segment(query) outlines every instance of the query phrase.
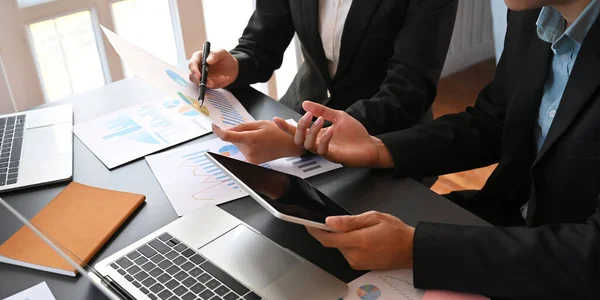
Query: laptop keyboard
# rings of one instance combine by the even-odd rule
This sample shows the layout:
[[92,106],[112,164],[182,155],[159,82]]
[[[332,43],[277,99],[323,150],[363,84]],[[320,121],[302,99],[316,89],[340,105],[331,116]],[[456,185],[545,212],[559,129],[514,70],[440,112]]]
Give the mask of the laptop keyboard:
[[8,185],[16,184],[18,180],[18,173],[22,147],[23,143],[24,126],[26,114],[14,116],[1,118],[0,119],[0,187]]
[[207,260],[195,250],[188,247],[167,233],[164,234],[139,247],[134,251],[118,259],[109,265],[151,299],[172,300],[190,300],[194,299],[211,300],[258,300],[262,298]]

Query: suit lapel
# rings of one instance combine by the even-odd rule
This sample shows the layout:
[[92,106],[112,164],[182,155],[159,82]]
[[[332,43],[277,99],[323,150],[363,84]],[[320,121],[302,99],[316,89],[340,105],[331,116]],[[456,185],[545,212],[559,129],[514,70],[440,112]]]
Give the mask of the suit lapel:
[[327,86],[331,86],[331,78],[329,74],[326,57],[323,49],[322,42],[319,30],[319,0],[302,0],[303,22],[303,30],[298,30],[298,33],[307,53],[309,53],[311,59],[318,69],[323,79]]
[[344,72],[353,62],[353,57],[355,54],[367,28],[371,21],[376,10],[379,6],[382,0],[353,0],[343,30],[340,51],[340,59],[336,73],[336,77]]
[[[524,69],[518,84],[512,96],[513,97],[508,108],[505,122],[504,143],[506,148],[503,152],[505,156],[513,158],[519,153],[529,155],[533,149],[533,130],[538,114],[539,108],[543,94],[543,89],[550,66],[552,54],[550,44],[542,41],[535,35],[531,43],[526,60],[527,64]],[[530,159],[528,165],[532,164]]]
[[534,162],[534,165],[540,161],[548,151],[565,132],[574,121],[581,110],[592,97],[593,93],[600,87],[600,18],[588,33],[582,45],[566,87],[564,92],[556,114],[545,141],[539,153]]

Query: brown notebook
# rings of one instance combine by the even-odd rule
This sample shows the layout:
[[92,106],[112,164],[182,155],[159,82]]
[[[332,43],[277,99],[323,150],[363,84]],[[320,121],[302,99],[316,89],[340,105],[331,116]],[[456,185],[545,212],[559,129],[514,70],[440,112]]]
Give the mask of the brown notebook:
[[[84,267],[91,259],[106,242],[144,201],[146,196],[97,188],[73,182],[35,216],[31,219],[31,223],[59,247],[69,249],[65,253]],[[40,238],[28,228],[24,226],[0,246],[0,262],[71,276],[76,276],[76,270]]]

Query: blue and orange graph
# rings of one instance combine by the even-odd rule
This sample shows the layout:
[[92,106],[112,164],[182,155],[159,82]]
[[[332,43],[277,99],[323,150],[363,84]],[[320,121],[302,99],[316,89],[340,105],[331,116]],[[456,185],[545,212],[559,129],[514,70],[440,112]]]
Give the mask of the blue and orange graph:
[[369,284],[362,286],[358,288],[357,292],[357,296],[362,300],[375,300],[380,298],[382,294],[381,290],[376,286]]
[[[195,194],[191,195],[195,200],[214,200],[214,199],[205,197],[203,193],[213,188],[219,186],[223,186],[233,189],[237,189],[239,188],[232,179],[225,174],[205,157],[205,153],[209,150],[204,150],[181,156],[185,159],[181,166],[182,167],[193,167],[193,175],[199,177],[202,184],[211,184]],[[224,152],[218,151],[222,154],[231,153],[234,149],[223,149],[224,147],[221,148]]]
[[229,125],[234,126],[248,121],[247,119],[241,116],[238,112],[224,96],[219,93],[212,90],[207,90],[208,97],[206,97],[207,101],[221,113],[221,118],[223,123]]

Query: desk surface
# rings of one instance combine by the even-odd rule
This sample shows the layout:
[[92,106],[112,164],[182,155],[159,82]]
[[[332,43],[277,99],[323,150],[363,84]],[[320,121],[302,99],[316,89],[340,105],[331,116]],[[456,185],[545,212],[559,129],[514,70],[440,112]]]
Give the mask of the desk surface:
[[[394,178],[389,171],[343,168],[308,179],[323,192],[355,214],[371,210],[387,212],[399,217],[409,224],[414,225],[419,221],[434,221],[460,224],[487,225],[484,221],[432,192],[425,187],[408,178]],[[144,159],[140,159],[110,171],[75,137],[74,142],[74,181],[98,187],[143,194],[147,196],[146,203],[114,236],[92,261],[91,265],[176,219],[176,215],[167,198]],[[351,269],[337,250],[324,248],[308,235],[304,227],[275,219],[250,198],[246,197],[220,206],[225,210],[249,224],[277,243],[290,249],[344,281],[349,282],[363,273]],[[59,101],[53,104],[73,104],[75,124],[80,123],[116,110],[164,96],[164,93],[135,78],[117,82],[95,90]],[[106,299],[80,276],[73,278],[4,264],[0,264],[0,300],[45,280],[57,299]],[[36,214],[68,184],[66,182],[3,194],[3,198],[29,219]],[[299,119],[300,115],[257,91],[248,88],[234,93],[256,119],[270,119],[274,116]],[[22,225],[5,210],[0,210],[0,241],[5,241]],[[214,138],[212,134],[189,142],[184,145]]]

